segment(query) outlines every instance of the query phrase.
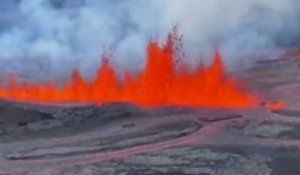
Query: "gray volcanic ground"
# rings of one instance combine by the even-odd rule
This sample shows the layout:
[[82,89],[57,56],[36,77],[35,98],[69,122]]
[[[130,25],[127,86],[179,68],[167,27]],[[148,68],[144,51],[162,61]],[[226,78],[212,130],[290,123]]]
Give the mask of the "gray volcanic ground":
[[271,102],[277,100],[284,100],[287,104],[287,108],[283,110],[270,110],[262,105],[256,108],[244,110],[212,109],[192,109],[176,107],[166,107],[154,109],[143,109],[130,104],[119,103],[96,106],[91,104],[81,105],[55,106],[18,103],[6,101],[1,101],[0,106],[0,175],[133,175],[286,175],[300,175],[300,169],[298,163],[300,159],[300,67],[299,51],[295,49],[275,60],[259,61],[250,69],[241,72],[241,76],[249,83],[251,88],[259,92],[266,102]]

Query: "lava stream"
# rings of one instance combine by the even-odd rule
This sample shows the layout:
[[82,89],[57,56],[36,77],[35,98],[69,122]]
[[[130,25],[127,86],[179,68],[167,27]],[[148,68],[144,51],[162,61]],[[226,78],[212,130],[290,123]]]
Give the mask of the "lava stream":
[[256,96],[252,94],[242,90],[237,86],[237,82],[226,74],[220,53],[216,51],[213,64],[209,66],[200,65],[196,71],[192,71],[188,66],[175,64],[176,51],[175,46],[177,41],[175,34],[170,34],[165,46],[161,46],[156,42],[149,42],[147,52],[147,63],[143,72],[136,77],[128,73],[124,73],[125,77],[123,81],[119,80],[114,69],[109,62],[109,58],[105,57],[94,81],[89,82],[82,77],[79,71],[75,70],[70,79],[71,81],[62,88],[53,83],[40,83],[20,82],[13,76],[9,76],[8,81],[8,86],[0,85],[0,97],[8,99],[24,101],[54,103],[77,102],[107,103],[112,102],[129,102],[144,106],[176,105],[198,107],[216,107],[243,108],[256,106],[258,100]]

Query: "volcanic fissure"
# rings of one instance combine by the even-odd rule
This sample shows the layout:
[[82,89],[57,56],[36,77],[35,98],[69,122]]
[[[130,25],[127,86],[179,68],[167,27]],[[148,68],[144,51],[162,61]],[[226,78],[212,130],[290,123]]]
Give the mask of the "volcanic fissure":
[[161,47],[158,42],[153,41],[149,42],[147,50],[147,61],[145,69],[138,76],[134,76],[128,72],[124,73],[125,77],[122,81],[119,79],[113,67],[109,61],[109,57],[105,55],[95,78],[92,82],[87,81],[78,70],[74,71],[70,80],[64,87],[60,87],[51,82],[46,83],[18,82],[15,76],[10,75],[8,78],[8,86],[1,85],[0,90],[0,98],[22,101],[55,103],[78,102],[100,103],[121,102],[128,102],[147,107],[167,105],[176,105],[196,107],[215,107],[238,108],[244,108],[256,106],[258,100],[257,96],[240,88],[237,81],[226,73],[221,54],[217,51],[215,54],[213,63],[208,66],[201,64],[193,72],[187,64],[177,64],[176,57],[177,50],[175,46],[178,41],[175,33],[171,33],[168,38],[167,42]]

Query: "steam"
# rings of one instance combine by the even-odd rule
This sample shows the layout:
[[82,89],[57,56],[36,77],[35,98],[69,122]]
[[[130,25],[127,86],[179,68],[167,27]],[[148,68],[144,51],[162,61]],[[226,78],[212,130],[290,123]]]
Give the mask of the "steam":
[[299,18],[300,2],[296,0],[228,0],[224,1],[220,0],[201,1],[196,0],[78,0],[0,0],[0,70],[2,74],[13,72],[25,76],[52,77],[68,74],[73,68],[78,68],[87,75],[95,71],[100,63],[100,56],[106,51],[114,53],[115,65],[135,68],[143,66],[147,42],[151,39],[163,40],[174,25],[178,23],[180,31],[183,35],[186,52],[189,58],[196,58],[196,55],[210,53],[217,47],[222,49],[226,54],[238,51],[245,51],[249,52],[259,50],[273,48],[280,46],[294,44],[300,39]]

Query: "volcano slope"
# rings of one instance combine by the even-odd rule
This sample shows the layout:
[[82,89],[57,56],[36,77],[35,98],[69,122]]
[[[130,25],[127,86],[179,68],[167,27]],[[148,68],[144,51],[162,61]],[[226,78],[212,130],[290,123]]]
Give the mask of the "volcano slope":
[[165,107],[153,109],[142,109],[130,104],[118,103],[96,106],[91,104],[57,105],[41,105],[11,102],[2,100],[0,104],[0,174],[11,175],[102,175],[284,175],[300,175],[300,168],[297,163],[300,159],[300,97],[300,59],[296,50],[276,59],[259,61],[251,68],[242,72],[242,77],[248,81],[253,89],[259,92],[266,103],[284,99],[287,105],[285,109],[271,110],[262,105],[255,108],[244,110],[214,109],[192,109],[176,107]]

